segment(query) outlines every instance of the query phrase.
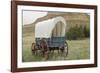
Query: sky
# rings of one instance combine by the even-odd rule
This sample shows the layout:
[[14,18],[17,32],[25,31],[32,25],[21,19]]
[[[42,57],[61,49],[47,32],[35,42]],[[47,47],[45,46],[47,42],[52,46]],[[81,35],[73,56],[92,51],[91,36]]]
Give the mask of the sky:
[[23,13],[23,25],[31,24],[31,23],[35,22],[38,18],[43,17],[47,15],[47,12],[32,11],[24,10]]

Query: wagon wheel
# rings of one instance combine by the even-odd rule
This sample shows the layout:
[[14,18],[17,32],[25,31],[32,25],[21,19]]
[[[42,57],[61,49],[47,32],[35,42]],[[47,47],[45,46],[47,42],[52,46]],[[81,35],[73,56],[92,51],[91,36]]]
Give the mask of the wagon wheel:
[[49,57],[49,51],[47,41],[44,39],[42,39],[40,43],[40,47],[42,55],[44,58],[44,60],[47,60]]
[[32,54],[35,55],[37,54],[37,47],[35,43],[32,43],[31,48]]
[[64,47],[66,55],[67,57],[68,53],[68,44],[69,43],[65,42]]

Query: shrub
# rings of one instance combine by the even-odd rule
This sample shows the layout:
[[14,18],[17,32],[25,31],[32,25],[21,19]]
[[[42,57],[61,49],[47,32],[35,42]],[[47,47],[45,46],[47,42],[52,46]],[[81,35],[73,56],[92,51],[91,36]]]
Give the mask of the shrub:
[[90,33],[89,28],[88,28],[85,26],[80,25],[80,27],[76,26],[75,27],[71,27],[66,34],[67,36],[68,41],[69,40],[73,40],[82,39],[86,37],[89,37]]
[[85,37],[90,37],[90,31],[89,27],[84,26],[84,33]]

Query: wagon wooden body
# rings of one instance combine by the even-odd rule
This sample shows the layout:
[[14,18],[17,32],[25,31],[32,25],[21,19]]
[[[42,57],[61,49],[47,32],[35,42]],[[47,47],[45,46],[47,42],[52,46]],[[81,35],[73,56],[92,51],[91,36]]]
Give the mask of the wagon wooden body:
[[[65,47],[66,38],[64,37],[53,37],[49,38],[45,38],[46,42],[47,40],[48,48],[60,48]],[[40,45],[41,38],[36,38],[36,45]]]

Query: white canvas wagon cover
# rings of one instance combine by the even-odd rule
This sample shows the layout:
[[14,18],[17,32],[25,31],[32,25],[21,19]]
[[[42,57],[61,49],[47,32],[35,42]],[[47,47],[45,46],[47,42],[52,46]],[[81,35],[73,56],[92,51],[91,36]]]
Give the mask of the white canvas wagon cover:
[[[38,22],[35,26],[35,38],[50,38],[52,36],[52,32],[57,23],[61,21],[63,23],[62,28],[61,36],[65,36],[66,22],[64,18],[60,16],[56,17],[51,19],[45,20],[41,22]],[[59,30],[60,30],[60,29],[59,28]]]

